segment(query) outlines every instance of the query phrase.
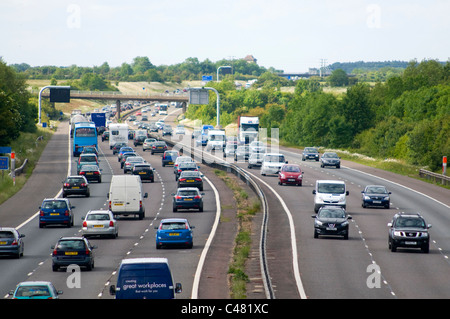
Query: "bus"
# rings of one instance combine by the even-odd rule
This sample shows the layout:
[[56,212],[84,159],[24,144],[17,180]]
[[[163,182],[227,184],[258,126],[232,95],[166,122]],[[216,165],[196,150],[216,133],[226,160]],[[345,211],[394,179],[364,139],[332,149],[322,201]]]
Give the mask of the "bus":
[[114,145],[114,144],[120,142],[127,143],[128,141],[128,131],[129,129],[128,124],[122,123],[110,123],[109,126],[110,135],[109,138],[109,146],[111,150]]
[[167,112],[168,106],[167,104],[160,104],[159,109],[159,115],[168,115],[168,110]]
[[80,122],[75,124],[74,132],[73,134],[74,138],[73,143],[73,156],[78,157],[83,150],[83,146],[95,146],[98,150],[97,131],[94,122]]

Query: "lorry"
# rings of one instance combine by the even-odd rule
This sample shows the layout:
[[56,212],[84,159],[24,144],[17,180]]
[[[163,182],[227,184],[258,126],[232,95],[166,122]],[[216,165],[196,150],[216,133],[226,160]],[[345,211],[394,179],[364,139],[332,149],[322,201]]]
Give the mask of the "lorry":
[[72,116],[71,115],[70,124],[70,137],[73,137],[74,130],[75,126],[75,124],[83,122],[90,122],[84,115],[77,113]]
[[137,215],[140,221],[145,217],[145,207],[143,201],[144,198],[148,198],[148,193],[143,194],[142,187],[142,183],[140,177],[137,175],[113,175],[111,181],[109,193],[107,195],[109,205],[109,209],[113,214],[114,216],[121,215]]
[[241,116],[239,117],[238,118],[238,139],[240,144],[248,144],[257,139],[258,138],[259,128],[259,117]]
[[209,129],[208,132],[208,136],[207,147],[206,145],[207,150],[212,150],[216,149],[223,150],[226,144],[226,137],[225,132],[224,130],[214,129]]
[[167,258],[157,257],[131,258],[123,259],[119,267],[117,278],[117,285],[110,285],[110,294],[115,296],[116,299],[174,299],[176,293],[181,293],[182,287],[180,283],[174,283],[172,275]]
[[95,113],[91,113],[91,121],[94,122],[97,130],[98,132],[100,127],[106,127],[106,113],[104,112],[93,112]]

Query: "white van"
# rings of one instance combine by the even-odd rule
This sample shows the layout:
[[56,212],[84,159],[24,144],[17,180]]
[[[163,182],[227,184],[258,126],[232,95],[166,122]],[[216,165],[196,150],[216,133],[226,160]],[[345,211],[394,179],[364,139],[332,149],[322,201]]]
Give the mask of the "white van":
[[115,216],[120,215],[137,215],[141,221],[145,216],[145,209],[143,199],[148,197],[148,193],[142,194],[142,186],[140,177],[137,175],[113,175],[111,181],[110,190],[107,196],[109,201],[109,209]]
[[223,150],[225,146],[226,142],[226,138],[225,131],[223,130],[213,130],[209,129],[208,132],[208,139],[206,148],[208,151],[217,149],[219,150]]
[[327,205],[339,206],[346,209],[346,197],[349,195],[349,191],[346,190],[346,186],[344,181],[336,180],[317,180],[315,185],[315,189],[311,192],[315,195],[314,202],[314,210],[316,214],[320,207]]
[[265,176],[267,174],[278,174],[278,173],[283,165],[288,163],[285,158],[286,157],[282,154],[276,153],[266,153],[263,158],[261,166],[261,172],[260,170],[261,175]]

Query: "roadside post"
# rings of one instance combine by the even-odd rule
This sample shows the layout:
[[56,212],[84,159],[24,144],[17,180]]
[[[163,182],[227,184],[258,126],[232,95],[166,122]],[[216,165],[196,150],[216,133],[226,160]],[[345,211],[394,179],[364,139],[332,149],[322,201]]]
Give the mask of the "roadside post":
[[443,165],[442,167],[443,171],[443,175],[446,175],[447,167],[447,156],[443,156]]

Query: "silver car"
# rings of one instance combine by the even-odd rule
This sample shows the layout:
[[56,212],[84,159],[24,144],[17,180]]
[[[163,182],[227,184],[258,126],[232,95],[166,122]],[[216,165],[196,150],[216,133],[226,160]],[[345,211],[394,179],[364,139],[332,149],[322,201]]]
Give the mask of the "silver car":
[[88,212],[86,216],[82,217],[83,222],[82,225],[82,234],[84,237],[93,236],[106,236],[114,238],[117,238],[119,230],[118,222],[115,219],[113,214],[111,211],[101,210],[93,210]]
[[262,165],[263,157],[264,157],[264,153],[251,153],[251,154],[248,160],[248,168],[251,168],[256,166],[259,167]]

